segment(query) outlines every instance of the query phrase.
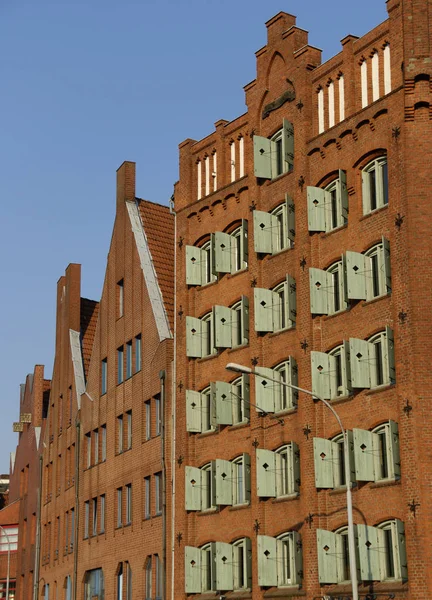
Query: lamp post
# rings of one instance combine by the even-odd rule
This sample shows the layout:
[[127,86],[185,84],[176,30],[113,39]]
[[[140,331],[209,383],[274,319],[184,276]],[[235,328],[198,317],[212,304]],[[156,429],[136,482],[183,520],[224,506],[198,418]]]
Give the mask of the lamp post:
[[4,527],[0,525],[0,529],[6,537],[8,546],[7,570],[6,589],[6,597],[5,595],[6,600],[9,600],[9,591],[10,571],[10,541],[9,536],[6,531]]
[[[347,507],[349,559],[352,593],[352,600],[358,600],[358,593],[357,570],[355,550],[355,539],[353,517],[351,485],[351,477],[349,461],[349,443],[347,433],[342,424],[340,417],[329,402],[310,391],[291,384],[274,379],[266,375],[265,379],[306,394],[322,402],[332,413],[336,419],[341,429],[344,441],[344,467],[346,486],[346,501]],[[246,366],[234,363],[229,363],[225,366],[227,370],[239,373],[260,376],[256,371]]]

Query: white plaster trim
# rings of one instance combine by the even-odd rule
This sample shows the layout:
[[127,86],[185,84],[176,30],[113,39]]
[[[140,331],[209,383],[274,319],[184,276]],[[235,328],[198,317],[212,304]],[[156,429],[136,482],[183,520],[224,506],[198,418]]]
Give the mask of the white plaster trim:
[[85,391],[85,381],[81,348],[80,333],[71,329],[69,330],[70,336],[71,355],[72,359],[74,372],[78,409],[80,409],[81,400],[81,396]]

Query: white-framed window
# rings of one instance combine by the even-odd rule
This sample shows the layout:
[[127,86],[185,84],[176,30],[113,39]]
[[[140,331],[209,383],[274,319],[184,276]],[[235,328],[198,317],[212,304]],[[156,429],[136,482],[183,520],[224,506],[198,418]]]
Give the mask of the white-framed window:
[[209,385],[200,392],[192,390],[186,390],[186,421],[187,431],[195,433],[202,433],[213,430],[211,414],[211,390]]
[[90,506],[89,501],[85,501],[84,506],[84,539],[87,539],[89,536],[89,530],[90,510]]
[[[330,440],[322,438],[314,438],[314,454],[315,484],[317,488],[337,489],[346,486],[345,467],[345,449],[343,434],[338,434]],[[355,482],[354,449],[353,432],[347,430],[350,480]]]
[[340,122],[344,120],[345,118],[345,98],[344,79],[344,75],[341,73],[338,78],[338,82],[339,102],[339,120]]
[[257,482],[257,495],[262,498],[291,496],[299,494],[300,484],[300,456],[298,444],[294,442],[290,442],[273,451],[265,449],[256,449],[256,456]]
[[372,56],[371,60],[372,80],[372,100],[373,102],[379,99],[380,95],[380,85],[379,62],[379,56],[377,51],[375,51]]
[[101,568],[86,571],[84,582],[85,580],[84,591],[85,600],[93,600],[96,598],[99,600],[103,600],[104,596],[104,578],[103,571]]
[[260,288],[254,288],[254,310],[255,330],[260,333],[273,332],[279,331],[293,327],[296,321],[296,284],[294,279],[291,275],[287,275],[285,280],[272,289]]
[[144,478],[144,519],[149,519],[151,516],[151,478],[152,477],[148,476]]
[[405,541],[404,525],[402,521],[394,519],[382,523],[375,527],[361,524],[357,525],[359,556],[361,579],[364,581],[382,581],[407,580],[408,574]]
[[104,493],[100,497],[100,516],[99,529],[99,533],[104,533],[105,531],[105,511],[106,509],[105,504],[105,500],[106,498]]
[[130,525],[132,521],[132,484],[127,484],[126,487],[126,516],[125,514],[126,525]]
[[187,285],[198,285],[202,286],[217,280],[217,276],[226,273],[233,273],[247,268],[248,260],[248,224],[247,220],[243,219],[240,224],[229,233],[218,231],[210,234],[210,239],[201,246],[188,245],[185,252],[186,260],[186,281]]
[[328,118],[329,128],[333,127],[335,123],[335,89],[334,82],[330,81],[328,84]]
[[368,74],[367,63],[365,59],[360,64],[361,89],[361,105],[364,109],[368,104]]
[[367,214],[377,209],[387,205],[389,200],[388,195],[388,179],[387,156],[381,156],[369,162],[362,170],[362,186],[363,208],[363,213]]
[[257,535],[258,583],[261,587],[273,586],[282,587],[296,586],[300,585],[303,577],[302,568],[302,547],[300,537],[298,533],[294,531],[282,533],[276,538],[265,535]]
[[202,585],[201,589],[203,593],[204,592],[215,591],[215,587],[214,560],[213,558],[214,554],[214,548],[212,543],[204,545],[201,549],[201,577]]
[[123,563],[120,563],[117,570],[116,583],[116,600],[123,600]]
[[391,73],[390,50],[390,44],[386,43],[383,50],[384,74],[384,94],[390,93],[391,89]]
[[252,561],[251,542],[249,538],[242,538],[232,543],[233,551],[233,589],[238,590],[251,588],[252,570]]
[[202,165],[201,160],[198,160],[196,164],[197,168],[197,199],[200,200],[202,196]]
[[348,195],[346,175],[345,171],[339,169],[338,176],[333,181],[324,188],[311,186],[307,186],[308,224],[308,230],[311,232],[328,232],[333,230],[346,224],[348,220]]
[[355,473],[357,481],[370,481],[395,480],[400,478],[401,469],[400,460],[398,426],[396,422],[391,420],[378,426],[371,431],[360,429],[353,429],[355,467]]
[[285,249],[294,247],[295,235],[295,206],[293,201],[287,193],[284,202],[275,207],[272,211],[268,212],[255,210],[253,211],[254,229],[254,246],[255,252],[264,254],[265,253],[275,254]]
[[92,499],[92,536],[96,536],[98,532],[98,501],[97,497],[96,497]]
[[348,533],[348,528],[345,526],[340,528],[335,532],[319,529],[317,529],[318,571],[320,584],[343,583],[348,583],[351,579],[349,556]]
[[201,510],[207,510],[211,509],[215,507],[214,499],[213,498],[215,494],[214,492],[215,484],[214,485],[215,474],[214,463],[208,463],[201,468],[202,475],[201,476],[201,490],[202,497],[201,506]]
[[118,488],[117,489],[117,527],[122,527],[123,525],[123,491],[122,487]]
[[126,441],[127,445],[126,448],[127,450],[132,448],[132,410],[130,410],[126,412],[127,437]]
[[376,334],[367,340],[362,340],[355,338],[350,338],[349,343],[351,375],[352,385],[355,388],[376,388],[381,386],[394,384],[396,380],[395,368],[394,347],[393,330],[387,326],[385,330]]
[[124,449],[124,430],[123,415],[119,415],[117,418],[117,451],[118,453],[122,453]]
[[94,464],[98,464],[99,460],[99,433],[98,429],[97,429],[93,431],[93,435],[94,455]]
[[284,118],[282,128],[273,135],[270,139],[265,137],[257,136],[253,136],[254,148],[254,173],[257,178],[273,179],[283,174],[293,170],[294,160],[294,128],[292,123]]
[[318,90],[317,94],[318,110],[318,132],[319,134],[323,132],[325,128],[324,113],[325,115],[324,100],[324,91],[322,87],[321,86]]
[[144,402],[145,412],[145,440],[147,440],[151,439],[151,401],[149,400]]
[[312,392],[318,397],[330,400],[351,395],[353,385],[351,373],[350,346],[348,342],[344,342],[327,353],[315,351],[311,351]]
[[231,382],[231,394],[232,416],[232,424],[245,423],[249,421],[250,409],[250,403],[249,399],[250,395],[250,389],[249,376],[245,374]]
[[285,383],[297,387],[298,379],[298,373],[296,360],[292,357],[290,357],[273,368],[261,367],[256,367],[255,387],[256,411],[263,413],[273,413],[292,409],[297,406],[298,391],[282,384]]
[[145,566],[145,596],[146,600],[152,600],[152,557],[151,555],[147,557],[147,558]]
[[236,154],[235,143],[233,140],[230,144],[230,178],[231,182],[235,181],[236,179]]
[[388,241],[384,238],[383,238],[381,243],[375,245],[366,252],[365,255],[370,261],[370,271],[367,275],[366,280],[366,299],[369,300],[382,295],[385,295],[391,292],[390,250]]
[[106,460],[107,439],[106,437],[107,433],[106,429],[106,425],[102,425],[101,430],[101,438],[102,436],[101,443],[101,462],[105,462]]
[[8,552],[9,548],[11,552],[17,550],[18,546],[18,527],[13,527],[5,526],[0,532],[0,553]]
[[247,489],[247,482],[250,481],[250,477],[247,477],[245,471],[248,467],[250,470],[250,465],[246,464],[244,455],[241,456],[233,460],[231,469],[232,475],[232,505],[241,505],[249,502],[250,494],[250,490]]
[[244,137],[240,135],[239,140],[239,176],[240,178],[244,176],[245,172],[244,171]]
[[213,185],[213,191],[217,191],[217,152],[215,149],[212,154],[213,160],[213,169],[212,173]]
[[[232,317],[231,326],[232,330],[231,343],[232,348],[246,344],[249,342],[249,311],[248,300],[244,295],[241,300],[230,307]],[[220,323],[215,318],[215,325],[220,327]],[[216,329],[216,344],[218,333]]]

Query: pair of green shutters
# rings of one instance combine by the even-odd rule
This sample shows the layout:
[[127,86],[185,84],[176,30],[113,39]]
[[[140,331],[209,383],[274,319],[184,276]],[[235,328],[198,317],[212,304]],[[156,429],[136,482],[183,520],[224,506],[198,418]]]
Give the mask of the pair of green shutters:
[[[325,232],[334,229],[334,221],[332,197],[331,192],[319,187],[307,186],[308,231],[313,232]],[[342,225],[348,217],[348,196],[346,180],[346,174],[343,170],[339,170],[338,177],[335,183],[336,201],[337,210],[341,213],[336,215],[336,226]]]
[[[257,497],[276,497],[278,495],[278,480],[287,477],[287,482],[288,494],[298,493],[300,484],[300,459],[299,448],[296,442],[291,442],[286,448],[287,455],[285,464],[283,461],[281,455],[277,452],[265,449],[256,449],[256,456],[257,492]],[[286,469],[286,473],[282,472]]]
[[[298,532],[293,531],[285,536],[288,539],[280,539],[265,535],[257,535],[258,582],[258,585],[263,587],[293,585],[300,585],[302,578],[302,548],[300,536]],[[288,552],[283,546],[289,544]]]
[[[383,581],[387,575],[385,568],[385,556],[388,550],[385,546],[383,529],[362,524],[354,525],[355,529],[356,561],[359,568],[359,576],[362,581]],[[324,584],[334,584],[342,581],[341,564],[343,559],[342,550],[342,535],[322,529],[317,529],[317,540],[319,583]],[[391,560],[397,561],[399,574],[402,580],[407,580],[407,564],[404,529],[403,521],[396,519],[392,525],[395,530],[392,539]]]
[[[234,546],[228,543],[220,542],[213,542],[205,549],[189,546],[185,546],[185,589],[186,593],[199,593],[214,590],[223,591],[229,591],[234,589],[234,583],[235,579],[234,570],[239,568],[235,561]],[[245,560],[247,588],[251,588],[252,584],[251,561],[251,541],[248,537],[244,539],[246,555],[246,562]],[[203,586],[203,581],[210,582],[206,577],[205,569],[210,573],[210,580],[211,590],[209,590],[207,586]]]
[[[210,425],[214,427],[218,425],[232,425],[233,421],[234,407],[241,401],[244,420],[249,420],[250,406],[249,391],[250,393],[249,375],[243,374],[241,377],[242,381],[240,386],[221,381],[211,382],[210,387],[210,406],[207,406],[208,400],[208,394],[199,392],[192,390],[186,390],[186,423],[188,432],[199,433],[208,429],[206,425],[210,419]],[[241,389],[242,398],[238,398],[239,389]],[[207,410],[209,414],[209,418],[204,414]]]
[[[210,489],[208,489],[207,476],[207,471],[197,467],[185,466],[185,509],[189,511],[200,511],[209,507],[203,502],[204,496],[209,497],[211,506],[229,506],[233,504],[233,500],[234,494],[233,485],[237,483],[237,478],[234,470],[239,466],[229,461],[221,459],[217,459],[210,462]],[[237,485],[243,485],[244,494],[246,503],[250,500],[251,487],[250,470],[250,456],[244,452],[241,458],[243,480]]]
[[278,157],[278,145],[276,141],[262,136],[253,136],[254,154],[254,174],[256,178],[271,179],[283,174],[279,171],[279,157],[282,161],[282,172],[287,172],[293,169],[294,163],[294,129],[293,124],[284,118],[281,132],[282,156]]
[[286,323],[285,327],[292,327],[296,321],[296,286],[294,278],[288,274],[286,280],[283,285],[283,299],[279,292],[264,288],[254,288],[254,310],[255,330],[260,333],[273,332],[282,328],[281,325],[282,312],[286,315]]
[[[370,431],[354,428],[353,431],[347,431],[351,481],[376,481],[381,478],[377,468],[377,464],[380,454],[378,434]],[[338,486],[340,475],[338,471],[341,465],[340,459],[341,445],[343,450],[343,442],[336,442],[322,438],[314,438],[314,454],[315,484],[317,488],[333,488]],[[398,428],[397,423],[391,420],[388,423],[388,433],[385,438],[387,459],[390,463],[389,476],[396,478],[400,478],[400,458]]]

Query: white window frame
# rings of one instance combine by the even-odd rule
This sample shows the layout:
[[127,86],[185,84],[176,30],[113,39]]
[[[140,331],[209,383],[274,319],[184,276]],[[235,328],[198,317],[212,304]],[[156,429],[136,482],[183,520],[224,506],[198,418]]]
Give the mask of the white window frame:
[[297,584],[298,586],[296,572],[295,554],[296,550],[294,537],[292,532],[286,532],[276,537],[277,545],[277,561],[278,583],[278,588],[285,587],[289,587]]
[[326,223],[326,232],[332,231],[347,224],[348,220],[344,213],[342,201],[342,194],[338,193],[337,187],[341,184],[339,178],[336,178],[325,187],[325,191],[329,192],[331,196],[330,208],[328,212],[330,222]]
[[[363,213],[368,214],[384,206],[388,205],[389,200],[388,187],[388,177],[387,156],[380,156],[369,162],[362,170],[362,185],[363,207]],[[372,184],[374,188],[374,193],[372,197],[371,193],[371,188]]]
[[201,396],[201,415],[202,413],[201,422],[201,432],[215,431],[215,427],[211,423],[211,389],[209,385],[200,392]]
[[242,538],[232,543],[233,551],[233,590],[244,590],[250,587],[251,572],[252,566],[251,561],[250,540],[247,538]]
[[366,300],[370,300],[388,294],[391,290],[387,290],[386,269],[386,262],[390,259],[385,255],[389,248],[385,248],[383,242],[382,242],[373,246],[364,253],[367,258],[368,256],[370,263],[370,271],[366,273]]
[[217,275],[214,274],[213,260],[213,256],[211,240],[209,239],[200,247],[204,254],[205,258],[201,264],[201,268],[202,286],[213,282],[217,280]]
[[[400,557],[398,533],[395,519],[378,524],[377,528],[380,533],[380,540],[383,550],[380,554],[380,564],[382,576],[381,581],[390,581],[401,580],[402,578],[401,566],[399,558]],[[388,565],[389,559],[392,559],[392,568],[394,573],[393,577],[388,574]],[[388,543],[392,544],[391,553],[389,556]],[[390,535],[391,539],[385,535],[385,531],[391,531]]]
[[276,254],[286,249],[291,248],[295,245],[293,243],[288,236],[288,232],[287,203],[285,202],[276,207],[269,212],[277,218],[278,224],[277,230],[273,238],[273,250],[272,254]]
[[132,484],[130,483],[125,486],[126,490],[126,502],[125,521],[125,525],[130,525],[132,522]]
[[216,508],[216,504],[213,503],[213,499],[215,495],[213,487],[215,485],[214,478],[214,466],[211,461],[202,466],[200,469],[202,471],[201,478],[201,511],[205,511],[212,510]]
[[294,494],[298,495],[297,490],[293,488],[293,484],[299,485],[300,482],[294,482],[295,472],[293,451],[293,447],[291,443],[282,446],[275,450],[276,486],[276,497],[279,498],[289,496]]
[[342,433],[340,433],[332,438],[331,441],[339,447],[336,450],[336,446],[333,446],[333,454],[332,458],[333,464],[333,475],[334,489],[346,488],[345,471],[344,464],[345,460],[344,437]]
[[288,162],[284,158],[285,153],[284,140],[284,132],[283,127],[273,135],[270,139],[275,145],[275,151],[273,156],[272,154],[272,180],[290,171],[290,167]]
[[202,325],[202,357],[210,356],[214,355],[218,353],[218,349],[214,346],[214,326],[213,311],[211,311],[200,318]]
[[203,593],[215,591],[215,575],[214,570],[215,566],[214,555],[214,543],[204,544],[200,549],[201,551],[201,589]]
[[[393,447],[391,440],[391,435],[398,435],[398,433],[392,432],[389,421],[374,428],[372,431],[374,435],[373,439],[374,451],[374,463],[375,481],[395,480],[400,478],[400,476],[396,474],[395,463],[400,460],[400,457],[394,456]],[[383,462],[386,465],[383,467]]]
[[238,225],[230,234],[231,238],[231,273],[238,272],[247,268],[248,264],[244,259],[245,255],[245,244],[247,249],[248,238],[247,237],[247,233],[242,225]]
[[289,318],[289,305],[288,298],[289,292],[287,279],[271,290],[279,296],[278,305],[273,307],[274,332],[292,328],[296,322]]
[[232,491],[233,495],[232,506],[249,504],[249,495],[247,488],[247,484],[248,478],[245,471],[247,467],[244,460],[244,456],[242,455],[231,461],[232,465]]
[[346,575],[350,575],[349,548],[348,543],[348,526],[343,526],[335,531],[336,537],[337,568],[338,583],[348,583],[352,580],[350,576],[347,579]]
[[246,383],[246,382],[244,377],[240,377],[231,382],[232,390],[232,419],[233,425],[236,424],[245,423],[249,422],[249,417],[245,415],[249,415],[249,406],[245,407],[245,403],[250,401],[244,399],[250,397],[245,393],[244,386],[250,384]]
[[[244,308],[243,299],[234,304],[229,308],[233,311],[232,314],[233,320],[231,324],[232,332],[232,348],[234,348],[245,345],[249,342],[248,336],[248,332],[244,331],[244,325],[243,312]],[[237,339],[235,339],[234,333],[236,332]]]
[[328,314],[335,314],[344,311],[348,308],[348,303],[346,299],[346,282],[344,260],[334,262],[325,270],[331,275],[331,288],[328,292],[328,305],[329,309]]
[[386,331],[381,331],[367,340],[369,343],[381,348],[375,353],[375,359],[369,357],[371,385],[371,389],[389,385],[394,382],[390,380],[390,375],[389,362],[388,357],[386,358],[387,345],[386,340],[387,338]]
[[[298,395],[298,391],[287,387],[281,384],[290,382],[290,361],[286,359],[272,368],[276,375],[275,378],[280,379],[281,383],[277,384],[272,382],[272,385],[277,387],[275,391],[275,414],[297,408]],[[292,368],[297,369],[296,363]]]
[[336,358],[336,371],[330,374],[334,381],[330,388],[335,390],[336,394],[332,399],[349,396],[352,391],[349,379],[349,356],[347,356],[347,349],[345,344],[341,344],[327,353]]

